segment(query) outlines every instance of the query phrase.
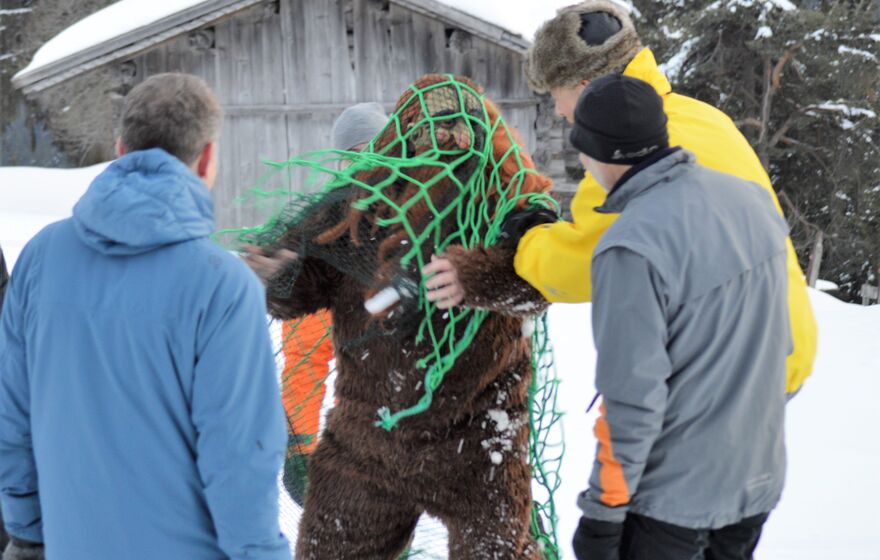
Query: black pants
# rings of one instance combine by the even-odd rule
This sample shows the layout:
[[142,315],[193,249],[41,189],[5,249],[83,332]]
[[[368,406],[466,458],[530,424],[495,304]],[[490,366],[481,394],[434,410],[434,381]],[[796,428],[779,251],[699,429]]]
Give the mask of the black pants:
[[620,550],[620,560],[752,560],[754,551],[757,546],[768,513],[744,519],[735,524],[712,530],[689,529],[634,514],[629,514],[624,524]]

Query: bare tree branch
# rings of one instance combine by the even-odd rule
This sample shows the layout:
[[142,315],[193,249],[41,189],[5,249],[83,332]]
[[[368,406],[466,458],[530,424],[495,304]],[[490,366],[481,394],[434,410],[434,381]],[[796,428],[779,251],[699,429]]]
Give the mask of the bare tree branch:
[[771,138],[768,143],[768,148],[775,147],[786,134],[791,127],[794,123],[796,119],[800,114],[799,110],[792,115],[790,115],[783,125],[777,130]]
[[775,95],[781,85],[781,77],[785,67],[789,61],[793,60],[795,52],[802,47],[802,43],[798,42],[793,45],[788,49],[786,51],[774,67],[772,74],[772,95]]
[[748,117],[737,121],[735,123],[737,127],[750,127],[754,128],[761,129],[762,123],[757,119],[752,117]]

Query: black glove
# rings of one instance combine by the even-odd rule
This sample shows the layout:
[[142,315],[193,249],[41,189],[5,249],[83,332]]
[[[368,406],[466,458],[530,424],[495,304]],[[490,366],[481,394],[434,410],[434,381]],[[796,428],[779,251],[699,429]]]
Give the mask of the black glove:
[[45,560],[43,543],[36,543],[19,539],[15,537],[10,537],[10,541],[2,555],[2,560]]
[[573,549],[577,560],[619,560],[623,528],[623,523],[605,522],[582,517],[573,539]]
[[558,214],[554,210],[541,206],[533,206],[528,209],[514,212],[507,216],[502,224],[500,233],[498,239],[498,245],[507,248],[515,249],[518,245],[521,238],[532,228],[539,225],[558,222],[559,218]]

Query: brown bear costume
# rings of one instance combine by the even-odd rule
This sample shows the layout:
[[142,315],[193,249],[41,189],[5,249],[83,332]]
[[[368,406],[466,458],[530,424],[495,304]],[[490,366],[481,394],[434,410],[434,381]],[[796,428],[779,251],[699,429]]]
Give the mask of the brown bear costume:
[[[449,531],[449,559],[541,559],[537,544],[530,534],[531,474],[528,464],[528,390],[532,375],[530,339],[523,334],[524,318],[542,313],[547,305],[541,294],[516,275],[513,266],[513,249],[451,246],[444,253],[455,265],[467,296],[463,306],[490,311],[472,343],[446,374],[427,411],[404,419],[390,432],[376,426],[378,408],[386,406],[395,411],[414,405],[423,394],[424,370],[416,367],[416,361],[433,349],[429,341],[417,344],[414,330],[395,326],[394,312],[381,320],[365,311],[364,302],[377,288],[315,256],[300,257],[295,279],[285,281],[283,272],[269,284],[269,309],[275,317],[286,320],[328,308],[332,312],[338,376],[336,382],[337,405],[328,414],[326,427],[309,464],[309,483],[296,553],[297,560],[393,560],[405,550],[420,515],[426,512],[440,519]],[[351,210],[351,198],[327,208],[322,223],[338,224],[321,234],[317,243],[341,253],[370,261],[370,246],[358,243],[358,238],[379,236],[377,261],[400,262],[391,248],[401,244],[393,229],[369,227],[368,214]],[[471,142],[492,141],[495,154],[505,154],[511,143],[506,133],[483,138],[452,121],[436,128],[434,141],[461,147]],[[302,254],[302,236],[315,238],[306,225],[292,226],[268,251],[285,247]],[[549,179],[530,173],[522,191],[545,192],[550,188]],[[412,134],[407,148],[417,155],[427,134]],[[444,200],[444,189],[454,187],[440,183],[430,188],[432,201]],[[449,78],[444,76],[426,76],[414,84],[420,88]],[[487,99],[477,100],[493,120],[499,118],[497,110]],[[378,327],[389,325],[391,336],[364,336]],[[403,199],[415,192],[401,181],[396,190]],[[401,124],[418,122],[424,116],[403,113]],[[420,211],[417,204],[407,218],[417,224]],[[523,153],[522,164],[534,170],[533,162]],[[272,290],[272,285],[293,284],[284,291]],[[402,108],[413,93],[407,92],[397,106]],[[442,331],[444,318],[437,317],[434,325]],[[501,169],[507,181],[515,171]],[[377,264],[376,277],[387,276]],[[472,106],[476,97],[462,101]]]

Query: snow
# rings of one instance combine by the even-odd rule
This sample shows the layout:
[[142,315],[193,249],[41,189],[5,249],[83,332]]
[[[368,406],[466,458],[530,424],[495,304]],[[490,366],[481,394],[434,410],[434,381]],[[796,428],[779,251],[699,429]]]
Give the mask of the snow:
[[667,61],[659,65],[659,69],[664,73],[671,82],[677,81],[679,77],[683,66],[692,50],[699,40],[699,37],[694,37],[685,41],[681,46],[678,52]]
[[826,292],[839,290],[839,286],[835,283],[830,281],[819,279],[816,283],[816,289],[823,292]]
[[830,102],[826,102],[816,106],[816,108],[823,110],[842,112],[848,116],[854,117],[858,117],[860,116],[870,118],[876,118],[876,114],[873,110],[861,108],[855,108],[839,102],[834,103]]
[[840,45],[838,48],[838,54],[850,54],[862,57],[869,60],[877,62],[877,57],[873,54],[869,52],[859,49],[848,47],[844,45]]
[[775,7],[780,9],[784,11],[789,11],[796,10],[797,6],[791,2],[787,0],[768,0],[768,3],[772,4]]
[[810,40],[821,40],[823,36],[827,35],[829,33],[824,29],[818,29],[805,36],[805,39]]
[[665,37],[672,40],[676,40],[680,39],[684,36],[684,32],[681,30],[674,30],[676,31],[671,30],[665,25],[661,26],[661,30]]
[[757,31],[755,39],[760,39],[769,38],[773,37],[773,32],[771,28],[767,26],[761,26]]
[[71,170],[18,167],[0,167],[0,244],[8,265],[13,266],[19,253],[29,239],[48,224],[71,215],[73,206],[94,178],[105,168],[107,164],[101,164],[91,167]]
[[[880,335],[880,306],[865,307],[843,303],[826,294],[811,289],[811,296],[819,325],[819,349],[814,374],[788,406],[786,424],[788,452],[788,480],[781,505],[772,514],[757,552],[756,560],[880,560],[880,534],[875,511],[880,494],[880,442],[876,432],[880,422],[880,409],[875,402],[880,390],[880,354],[876,350]],[[554,305],[550,311],[550,334],[554,342],[560,378],[559,406],[565,413],[566,452],[562,467],[562,486],[556,495],[560,514],[559,539],[566,559],[574,558],[569,544],[580,515],[575,503],[577,494],[587,486],[596,446],[592,429],[598,410],[585,412],[595,391],[592,380],[595,361],[590,322],[590,305]],[[23,244],[43,226],[69,215],[73,205],[104,165],[84,169],[52,170],[25,168],[0,168],[0,242],[11,265]],[[444,558],[445,533],[439,521],[425,517],[416,530],[416,545],[431,558]],[[280,501],[282,530],[294,540],[301,510],[283,493]],[[494,410],[489,420],[500,433],[513,421]],[[325,397],[325,404],[333,403],[332,383]],[[503,446],[491,449],[503,457]]]
[[[880,391],[880,354],[876,350],[880,334],[880,306],[864,307],[845,303],[818,291],[810,291],[819,326],[819,347],[814,373],[788,406],[786,424],[788,455],[788,476],[781,505],[772,513],[756,555],[756,560],[880,560],[880,528],[876,522],[875,505],[880,496],[880,439],[875,432],[880,423],[880,407],[876,406],[876,396]],[[562,469],[562,486],[556,497],[560,512],[559,539],[564,548],[564,558],[573,558],[569,543],[580,515],[575,503],[576,495],[586,487],[592,466],[596,442],[591,430],[599,411],[584,412],[594,392],[593,382],[595,355],[591,342],[590,305],[554,305],[550,312],[550,333],[556,349],[557,366],[561,375],[560,406],[565,412],[566,453]]]
[[705,9],[712,10],[723,7],[732,12],[736,12],[738,8],[750,8],[756,6],[761,6],[763,13],[775,9],[786,11],[796,10],[798,7],[788,0],[728,0],[722,1],[720,0],[715,2]]
[[45,43],[35,54],[30,64],[15,76],[21,76],[116,37],[154,23],[183,10],[202,3],[207,0],[152,0],[148,2],[141,0],[121,0],[75,23]]

